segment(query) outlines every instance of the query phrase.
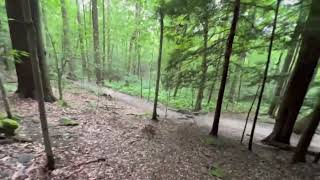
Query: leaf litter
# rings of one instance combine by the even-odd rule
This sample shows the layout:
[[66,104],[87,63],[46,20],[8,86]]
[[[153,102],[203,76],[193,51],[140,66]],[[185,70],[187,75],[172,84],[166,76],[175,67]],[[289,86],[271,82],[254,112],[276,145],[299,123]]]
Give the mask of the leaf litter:
[[[35,101],[28,99],[11,98],[15,108],[16,113],[23,117],[22,126],[19,130],[19,136],[32,139],[33,143],[14,143],[0,146],[0,179],[115,179],[219,179],[320,179],[319,165],[307,164],[290,165],[291,153],[263,147],[257,145],[253,153],[247,151],[245,146],[239,145],[237,139],[222,137],[215,139],[209,138],[202,128],[190,122],[182,123],[175,119],[162,119],[158,122],[151,122],[149,112],[140,113],[139,106],[133,106],[110,97],[98,96],[84,90],[79,90],[75,92],[68,91],[65,95],[65,100],[69,106],[62,106],[58,103],[46,104],[50,134],[56,162],[56,169],[49,173],[45,168],[45,155],[42,144],[42,140],[37,113],[37,106]],[[77,126],[61,126],[59,120],[64,117],[70,118],[80,125]]]

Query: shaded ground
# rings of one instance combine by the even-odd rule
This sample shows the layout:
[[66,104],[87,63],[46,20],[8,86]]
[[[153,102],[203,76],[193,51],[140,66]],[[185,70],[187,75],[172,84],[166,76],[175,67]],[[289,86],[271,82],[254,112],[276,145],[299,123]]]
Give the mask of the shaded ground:
[[[207,129],[197,125],[193,119],[175,112],[169,112],[167,119],[160,118],[160,122],[156,123],[149,120],[150,112],[145,107],[149,108],[150,104],[133,104],[137,99],[124,98],[104,89],[100,89],[100,92],[105,92],[116,98],[110,99],[104,96],[97,97],[83,90],[69,90],[65,97],[70,107],[62,107],[57,104],[47,104],[50,133],[53,143],[58,168],[49,174],[43,170],[44,154],[41,142],[39,123],[36,111],[36,103],[31,100],[14,100],[15,111],[24,117],[20,131],[20,135],[33,138],[34,142],[21,144],[0,145],[0,179],[8,179],[12,176],[17,179],[29,178],[34,179],[141,179],[218,179],[218,176],[227,179],[320,179],[320,166],[309,164],[292,165],[288,162],[293,154],[256,145],[253,153],[248,152],[245,146],[240,145],[238,140],[225,135],[234,130],[225,132],[226,128],[221,129],[223,136],[218,139],[212,139],[207,136]],[[73,127],[59,126],[60,117],[69,117],[74,119],[81,125]],[[210,173],[216,175],[211,177]],[[160,114],[164,113],[163,109]]]

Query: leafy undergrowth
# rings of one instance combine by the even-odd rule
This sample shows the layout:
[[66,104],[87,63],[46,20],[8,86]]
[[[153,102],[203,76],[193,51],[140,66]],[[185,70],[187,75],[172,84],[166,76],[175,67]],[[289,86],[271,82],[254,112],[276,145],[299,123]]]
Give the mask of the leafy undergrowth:
[[[102,96],[98,97],[82,90],[74,90],[65,94],[65,99],[69,106],[63,107],[56,103],[47,105],[48,119],[51,138],[53,144],[56,163],[56,170],[49,173],[43,168],[45,163],[45,156],[41,142],[42,141],[36,109],[37,105],[34,101],[17,99],[13,102],[16,113],[23,117],[19,134],[26,137],[33,139],[33,143],[1,145],[0,154],[0,179],[20,178],[41,179],[154,179],[267,179],[311,179],[315,177],[319,166],[303,165],[292,165],[288,163],[291,157],[290,153],[255,146],[254,153],[249,152],[235,140],[222,137],[216,139],[207,136],[204,130],[191,123],[178,123],[174,120],[160,119],[159,123],[151,122],[148,116],[149,112],[144,112],[141,108],[128,105],[120,101],[111,100]],[[63,117],[67,117],[77,122],[79,126],[61,126],[59,120]]]

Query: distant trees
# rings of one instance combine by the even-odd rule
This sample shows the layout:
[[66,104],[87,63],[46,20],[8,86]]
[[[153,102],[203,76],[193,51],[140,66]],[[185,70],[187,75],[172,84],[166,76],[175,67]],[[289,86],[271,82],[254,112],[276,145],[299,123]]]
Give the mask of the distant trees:
[[78,32],[79,36],[80,52],[81,56],[82,74],[84,78],[87,73],[87,62],[85,49],[84,34],[83,21],[81,15],[81,11],[80,0],[75,0],[77,5],[77,14]]
[[201,74],[199,86],[198,93],[195,104],[195,106],[194,110],[197,111],[201,110],[202,109],[202,105],[203,95],[206,85],[207,78],[208,62],[207,58],[208,54],[208,49],[207,51],[208,45],[208,39],[209,27],[209,23],[208,4],[205,4],[203,8],[203,14],[201,18],[202,22],[201,22],[203,30],[203,49],[204,49],[202,57]]
[[280,143],[289,144],[294,125],[308,89],[310,83],[314,75],[320,56],[320,27],[317,25],[320,24],[320,1],[316,0],[312,0],[311,8],[307,22],[304,30],[302,34],[302,42],[299,55],[294,69],[292,73],[279,108],[278,114],[276,118],[276,123],[272,132],[264,141],[265,142],[271,144]]
[[[24,25],[19,22],[23,22],[22,5],[20,0],[6,0],[6,7],[10,32],[11,40],[12,44],[12,48],[16,50],[25,52],[29,52],[29,48],[27,43],[26,34],[26,29]],[[18,79],[18,87],[16,92],[20,97],[25,98],[35,98],[35,85],[33,79],[32,69],[30,56],[19,55],[21,56],[15,57],[16,61],[15,62],[16,72]],[[50,81],[47,74],[48,73],[46,60],[44,52],[42,39],[41,34],[41,27],[39,18],[39,8],[35,6],[32,6],[32,17],[35,24],[37,36],[39,36],[37,39],[37,46],[41,72],[42,77],[42,81],[44,93],[44,97],[45,101],[50,102],[56,101],[51,89]]]
[[62,33],[63,38],[62,43],[63,56],[63,60],[62,60],[64,63],[65,61],[68,66],[68,75],[67,73],[68,78],[74,80],[76,79],[75,70],[75,64],[74,59],[73,61],[70,54],[71,52],[70,33],[69,18],[68,14],[65,0],[60,0],[61,11],[63,26],[62,24],[63,31],[63,35]]

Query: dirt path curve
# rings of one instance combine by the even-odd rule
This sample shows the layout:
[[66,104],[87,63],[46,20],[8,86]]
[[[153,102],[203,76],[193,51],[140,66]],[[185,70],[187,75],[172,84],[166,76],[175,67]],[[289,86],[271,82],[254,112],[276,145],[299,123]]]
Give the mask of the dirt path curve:
[[[145,113],[151,114],[153,109],[153,102],[151,102],[141,98],[116,91],[112,89],[104,87],[98,87],[93,84],[87,84],[80,83],[76,84],[84,88],[101,93],[105,93],[112,96],[115,100],[121,101],[140,110],[141,111],[136,113],[147,114]],[[180,113],[176,111],[170,109],[166,110],[166,106],[159,104],[158,109],[158,113],[162,118],[166,115],[168,119],[175,121],[176,123],[185,122],[195,123],[205,131],[210,131],[210,128],[213,122],[213,113],[203,114],[196,116],[191,116],[187,114]],[[243,129],[245,122],[246,121],[239,116],[223,114],[220,121],[220,128],[219,133],[227,137],[238,138],[240,142],[240,140]],[[256,128],[254,142],[260,144],[261,140],[271,133],[273,126],[273,124],[258,122]],[[320,135],[315,135],[312,142],[310,146],[310,150],[315,151],[320,151]],[[291,141],[292,145],[296,145],[298,142],[300,136],[296,134],[292,134]],[[252,125],[252,122],[248,122],[248,127],[246,133],[246,140],[248,140],[248,136],[250,133]]]

